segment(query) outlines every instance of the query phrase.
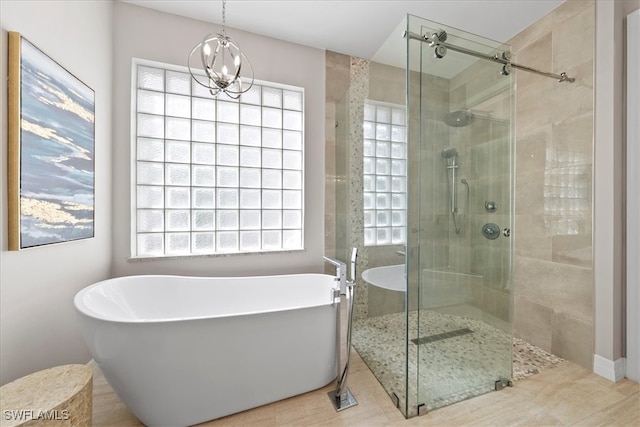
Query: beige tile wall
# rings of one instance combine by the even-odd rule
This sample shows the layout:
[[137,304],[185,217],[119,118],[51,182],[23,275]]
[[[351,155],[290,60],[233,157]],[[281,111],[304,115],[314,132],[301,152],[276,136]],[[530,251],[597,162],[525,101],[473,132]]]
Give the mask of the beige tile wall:
[[[326,117],[326,173],[325,200],[329,204],[325,212],[325,253],[347,262],[351,249],[356,246],[359,250],[357,271],[362,272],[369,266],[369,252],[363,244],[363,205],[362,192],[363,184],[362,173],[363,157],[362,153],[363,143],[362,129],[364,99],[368,98],[369,84],[369,61],[332,52],[327,52],[326,93],[327,112]],[[357,319],[368,316],[368,288],[360,279],[357,284],[353,316]],[[333,275],[334,268],[327,264],[325,271]]]
[[577,78],[575,84],[562,83],[526,72],[517,72],[516,125],[516,163],[514,275],[515,295],[514,334],[544,349],[588,368],[592,366],[593,332],[592,211],[591,207],[593,147],[593,69],[595,10],[593,1],[568,1],[509,41],[515,54],[515,62],[556,73],[564,72]]
[[[344,170],[339,171],[336,169],[344,165],[336,164],[336,138],[338,130],[336,123],[340,114],[340,107],[339,103],[346,95],[350,82],[350,57],[327,50],[326,55],[326,85],[325,94],[326,98],[325,145],[325,254],[332,257],[336,257],[337,240],[343,235],[337,233],[336,226],[337,205],[336,194],[336,188],[340,179],[339,173],[344,175]],[[331,272],[331,268],[326,265],[326,271]]]
[[[517,92],[516,105],[515,202],[513,281],[515,295],[513,317],[514,335],[590,369],[593,350],[593,278],[591,225],[592,221],[591,198],[592,185],[593,103],[594,1],[567,2],[509,41],[515,54],[515,62],[554,72],[566,72],[577,79],[572,85],[524,72],[516,72]],[[341,108],[348,110],[357,95],[345,94],[354,79],[354,58],[327,51],[327,201],[325,246],[328,253],[346,253],[354,230],[354,212],[348,209],[348,163],[334,160],[349,158],[348,149],[335,145],[335,118]],[[495,287],[509,264],[503,247],[484,250],[466,230],[461,237],[463,245],[479,248],[466,254],[457,249],[455,259],[449,259],[450,235],[437,232],[448,228],[448,212],[422,207],[420,220],[421,228],[428,231],[428,245],[423,247],[421,264],[428,267],[455,266],[457,270],[484,276],[483,287],[475,286],[470,297],[466,290],[461,294],[473,304],[506,321],[509,315],[509,291]],[[460,160],[469,162],[466,173],[470,183],[486,173],[480,169],[487,166],[508,171],[507,165],[491,165],[492,151],[504,149],[508,130],[495,123],[474,127],[472,139],[469,128],[451,136],[445,125],[440,129],[442,111],[456,108],[471,93],[481,91],[486,84],[477,88],[465,86],[465,75],[451,81],[433,82],[434,89],[442,86],[443,97],[428,119],[435,125],[424,127],[439,135],[423,135],[448,141],[462,150]],[[403,103],[404,79],[397,70],[372,62],[367,68],[371,82],[365,90],[372,99]],[[376,315],[403,309],[402,304],[383,292],[368,292],[359,299],[359,315]],[[472,192],[467,230],[478,228],[489,219],[501,224],[509,222],[507,218],[488,217],[483,208],[484,197]],[[391,255],[394,248],[363,248],[361,267],[398,263]],[[511,204],[509,188],[497,184],[503,177],[496,176],[473,185],[490,188],[499,206]],[[440,146],[421,147],[421,157],[412,159],[427,164],[438,164]],[[442,187],[446,175],[437,173],[435,166],[426,182]],[[483,106],[501,114],[509,114],[509,100],[501,99],[502,105]],[[487,257],[502,259],[491,272],[484,269]],[[353,120],[348,111],[341,111],[346,120]],[[342,231],[340,224],[351,224]]]

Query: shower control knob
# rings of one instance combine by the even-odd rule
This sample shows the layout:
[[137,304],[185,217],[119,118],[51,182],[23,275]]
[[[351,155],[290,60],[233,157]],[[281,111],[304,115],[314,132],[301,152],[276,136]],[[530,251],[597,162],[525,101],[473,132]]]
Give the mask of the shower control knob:
[[500,235],[501,230],[500,229],[498,225],[493,223],[486,223],[482,228],[482,233],[484,237],[490,240],[494,240],[498,238]]
[[496,202],[492,201],[485,201],[485,209],[486,211],[491,213],[496,211],[497,210],[497,206]]
[[506,237],[510,237],[510,234],[511,232],[509,228],[504,228],[503,233],[504,236]]

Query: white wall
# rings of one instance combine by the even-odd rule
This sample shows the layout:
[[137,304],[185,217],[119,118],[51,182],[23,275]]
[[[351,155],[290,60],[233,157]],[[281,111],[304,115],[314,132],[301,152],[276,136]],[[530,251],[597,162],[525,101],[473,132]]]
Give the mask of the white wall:
[[240,31],[232,32],[252,62],[258,79],[275,81],[304,87],[306,91],[306,161],[305,234],[306,250],[284,255],[252,255],[138,262],[129,262],[129,152],[129,118],[131,57],[137,57],[181,65],[192,46],[205,34],[216,30],[211,25],[109,0],[87,2],[69,1],[4,1],[0,1],[1,35],[0,79],[5,82],[7,66],[7,31],[17,31],[72,72],[96,91],[96,98],[96,238],[14,252],[7,252],[6,123],[6,85],[1,85],[2,137],[0,172],[1,179],[0,242],[0,385],[45,367],[75,362],[85,363],[90,357],[78,330],[72,300],[76,292],[84,286],[109,277],[130,274],[159,273],[201,275],[235,275],[322,271],[324,200],[324,52]]
[[321,272],[323,268],[322,259],[324,243],[324,87],[324,51],[290,43],[228,28],[226,32],[237,41],[252,64],[257,79],[305,87],[305,242],[306,250],[287,254],[272,254],[170,259],[146,261],[129,261],[130,251],[130,132],[131,63],[132,57],[185,66],[188,53],[206,34],[221,30],[214,25],[120,2],[115,4],[114,59],[114,175],[113,180],[114,196],[113,257],[114,275],[145,274],[229,275],[270,274],[298,272]]
[[640,265],[638,261],[640,257],[640,196],[637,186],[640,181],[640,122],[638,118],[640,114],[640,62],[640,9],[627,16],[627,43],[626,50],[627,66],[626,70],[627,92],[627,131],[626,135],[627,147],[626,155],[627,159],[627,253],[626,300],[627,314],[627,378],[640,383]]
[[625,270],[624,173],[625,161],[624,122],[624,22],[627,14],[633,10],[640,8],[640,0],[607,1],[597,0],[596,7],[595,114],[594,191],[594,259],[595,315],[594,372],[611,380],[618,380],[624,377],[625,336],[624,332],[625,312],[624,296]]
[[[0,236],[0,385],[26,374],[59,364],[86,363],[90,357],[77,327],[72,299],[77,291],[87,285],[109,277],[111,261],[111,178],[112,170],[111,153],[112,91],[112,30],[113,4],[110,0],[86,2],[60,1],[4,1],[0,2],[1,29],[0,62],[2,140],[0,170],[1,219]],[[7,198],[6,169],[7,136],[6,115],[7,31],[16,31],[65,67],[95,91],[95,197],[95,238],[15,252],[7,252]]]

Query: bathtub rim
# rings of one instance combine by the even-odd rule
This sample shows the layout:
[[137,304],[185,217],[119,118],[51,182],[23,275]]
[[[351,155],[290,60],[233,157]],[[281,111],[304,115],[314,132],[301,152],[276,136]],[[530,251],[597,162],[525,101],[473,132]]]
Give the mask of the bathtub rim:
[[265,275],[255,276],[197,276],[175,275],[130,275],[111,278],[100,281],[87,286],[79,290],[75,295],[73,299],[74,308],[77,314],[88,318],[110,323],[125,324],[149,324],[193,321],[213,319],[218,319],[274,313],[286,311],[301,310],[334,305],[331,295],[331,289],[335,288],[330,286],[326,303],[322,303],[311,305],[300,305],[283,309],[277,308],[266,310],[216,315],[177,317],[126,319],[117,319],[108,317],[89,308],[84,302],[83,298],[88,292],[109,282],[116,281],[120,279],[133,278],[143,278],[147,279],[160,278],[185,278],[191,280],[229,279],[234,280],[248,279],[252,280],[257,279],[268,279],[305,276],[319,276],[330,278],[332,282],[335,282],[335,276],[323,273],[293,273],[291,274]]

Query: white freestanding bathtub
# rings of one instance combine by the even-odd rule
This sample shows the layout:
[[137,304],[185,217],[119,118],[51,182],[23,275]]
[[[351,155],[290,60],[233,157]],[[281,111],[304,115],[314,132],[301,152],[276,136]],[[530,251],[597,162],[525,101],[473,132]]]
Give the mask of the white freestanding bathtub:
[[217,418],[316,389],[326,385],[336,377],[336,315],[337,305],[333,305],[332,289],[336,283],[333,276],[318,274],[233,278],[210,278],[167,276],[130,276],[103,281],[81,290],[74,299],[85,341],[109,383],[129,409],[145,424],[151,426],[186,426]]

